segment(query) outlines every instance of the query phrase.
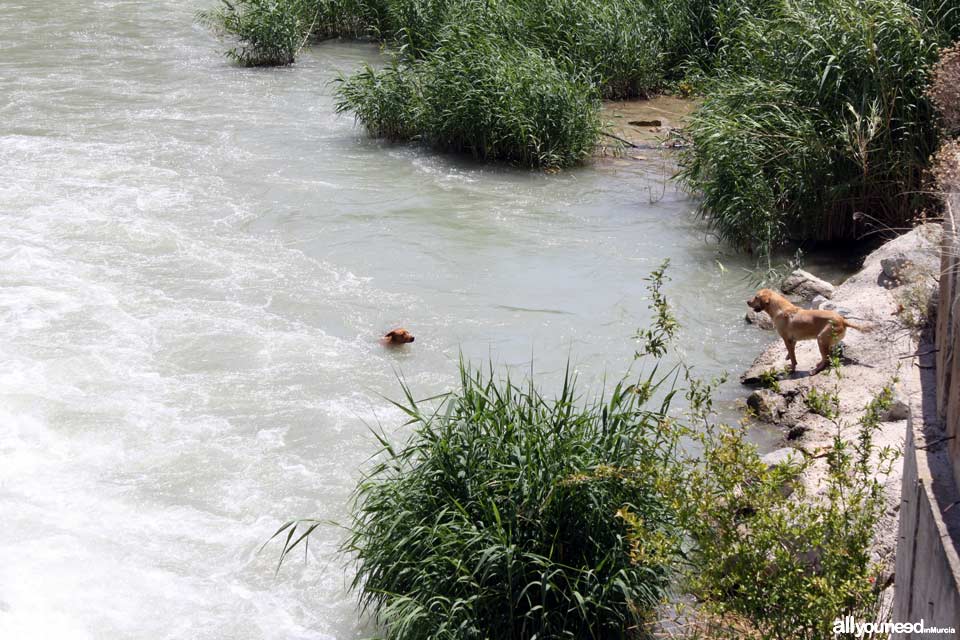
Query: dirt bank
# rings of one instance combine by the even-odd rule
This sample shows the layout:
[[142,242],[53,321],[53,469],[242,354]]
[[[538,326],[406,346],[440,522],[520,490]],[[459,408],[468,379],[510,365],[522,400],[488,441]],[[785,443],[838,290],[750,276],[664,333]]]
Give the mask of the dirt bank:
[[671,147],[675,142],[674,132],[683,127],[696,106],[696,102],[690,99],[666,95],[659,95],[648,98],[618,101],[604,101],[601,113],[605,132],[611,135],[602,137],[600,155],[615,152],[622,157],[644,160],[653,151]]
[[[795,303],[806,307],[832,308],[862,324],[869,324],[873,330],[863,333],[848,329],[843,344],[843,364],[840,377],[827,372],[812,377],[808,374],[820,358],[814,340],[797,344],[798,371],[789,377],[782,373],[774,384],[769,374],[782,370],[786,362],[786,349],[775,333],[770,332],[772,342],[741,377],[743,384],[756,388],[747,402],[757,417],[783,429],[783,448],[768,455],[772,462],[796,448],[816,459],[803,480],[814,495],[821,489],[825,462],[815,456],[830,445],[836,433],[853,442],[865,405],[886,385],[896,378],[896,398],[875,438],[879,445],[903,448],[908,404],[920,391],[916,353],[919,331],[935,303],[936,277],[939,271],[940,225],[926,224],[887,243],[866,257],[862,269],[835,288],[812,279],[806,287],[802,273],[793,282]],[[902,465],[899,461],[884,481],[888,504],[874,551],[877,561],[892,562],[896,538]],[[817,397],[837,392],[839,399],[839,416],[833,420],[815,412]],[[751,318],[761,330],[766,318]],[[823,285],[827,286],[815,300],[801,298],[814,296]]]

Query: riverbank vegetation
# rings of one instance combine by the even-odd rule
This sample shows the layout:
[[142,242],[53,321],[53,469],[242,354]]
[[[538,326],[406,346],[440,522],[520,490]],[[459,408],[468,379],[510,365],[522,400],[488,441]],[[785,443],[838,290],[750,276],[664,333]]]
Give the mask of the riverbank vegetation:
[[567,167],[583,161],[595,149],[600,131],[600,98],[625,98],[672,90],[693,91],[704,96],[685,133],[690,146],[681,156],[679,179],[702,195],[700,210],[721,238],[762,256],[787,240],[851,240],[870,228],[902,228],[930,202],[927,186],[928,159],[938,145],[938,133],[925,87],[939,48],[960,37],[960,9],[950,0],[485,0],[221,0],[219,5],[201,14],[202,21],[239,42],[227,54],[243,65],[290,64],[305,40],[335,37],[368,38],[384,42],[390,59],[384,69],[367,68],[341,80],[337,109],[354,114],[372,135],[398,141],[415,140],[440,149],[532,167]]

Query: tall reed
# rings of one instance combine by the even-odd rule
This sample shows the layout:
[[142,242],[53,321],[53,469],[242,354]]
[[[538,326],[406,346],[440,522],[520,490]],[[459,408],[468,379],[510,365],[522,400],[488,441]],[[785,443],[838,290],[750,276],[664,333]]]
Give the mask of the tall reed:
[[680,178],[703,195],[701,210],[722,237],[739,246],[764,253],[786,239],[849,240],[868,229],[857,220],[893,227],[906,226],[917,210],[929,202],[925,194],[925,168],[938,139],[931,108],[924,92],[929,64],[936,58],[936,38],[923,14],[902,0],[755,0],[749,3],[729,2],[717,19],[722,26],[719,71],[687,130],[692,146],[683,157]]
[[418,60],[397,61],[379,72],[368,68],[343,82],[338,92],[338,112],[354,112],[371,134],[397,140],[416,138],[439,149],[468,153],[482,160],[503,160],[526,166],[563,167],[580,162],[593,151],[599,128],[599,97],[586,81],[571,74],[538,50],[506,40],[476,36],[473,28],[449,27],[441,44]]

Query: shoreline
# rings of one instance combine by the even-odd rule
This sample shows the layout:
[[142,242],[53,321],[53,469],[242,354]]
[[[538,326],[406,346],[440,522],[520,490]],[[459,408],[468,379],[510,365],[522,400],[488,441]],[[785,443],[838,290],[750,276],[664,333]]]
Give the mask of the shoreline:
[[[873,326],[870,332],[848,331],[843,342],[842,366],[839,377],[830,370],[811,377],[809,371],[820,357],[815,340],[797,344],[798,371],[773,382],[769,372],[783,370],[787,351],[776,333],[767,329],[773,341],[741,376],[741,383],[752,390],[745,401],[756,419],[782,430],[781,446],[762,457],[771,466],[791,456],[802,456],[812,461],[799,478],[812,496],[821,496],[826,463],[820,456],[838,435],[849,444],[856,439],[858,423],[868,402],[894,379],[894,399],[873,438],[880,448],[890,446],[903,453],[910,405],[916,405],[921,394],[918,346],[922,343],[921,332],[932,315],[929,307],[935,304],[936,276],[939,272],[940,225],[929,222],[887,242],[869,254],[858,272],[813,301],[813,288],[806,288],[807,296],[793,296],[796,303],[809,308],[829,308]],[[903,458],[901,454],[886,477],[876,476],[884,486],[885,510],[872,545],[872,558],[880,565],[890,587],[897,539]],[[817,412],[817,399],[836,393],[838,415],[829,417]],[[760,329],[770,324],[761,317],[752,319]]]

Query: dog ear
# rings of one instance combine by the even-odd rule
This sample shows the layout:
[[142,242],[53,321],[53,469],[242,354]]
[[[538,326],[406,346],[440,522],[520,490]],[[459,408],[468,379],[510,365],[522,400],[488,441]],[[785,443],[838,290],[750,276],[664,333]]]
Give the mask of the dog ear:
[[385,338],[392,338],[398,335],[398,331],[395,329],[390,331],[383,336]]

